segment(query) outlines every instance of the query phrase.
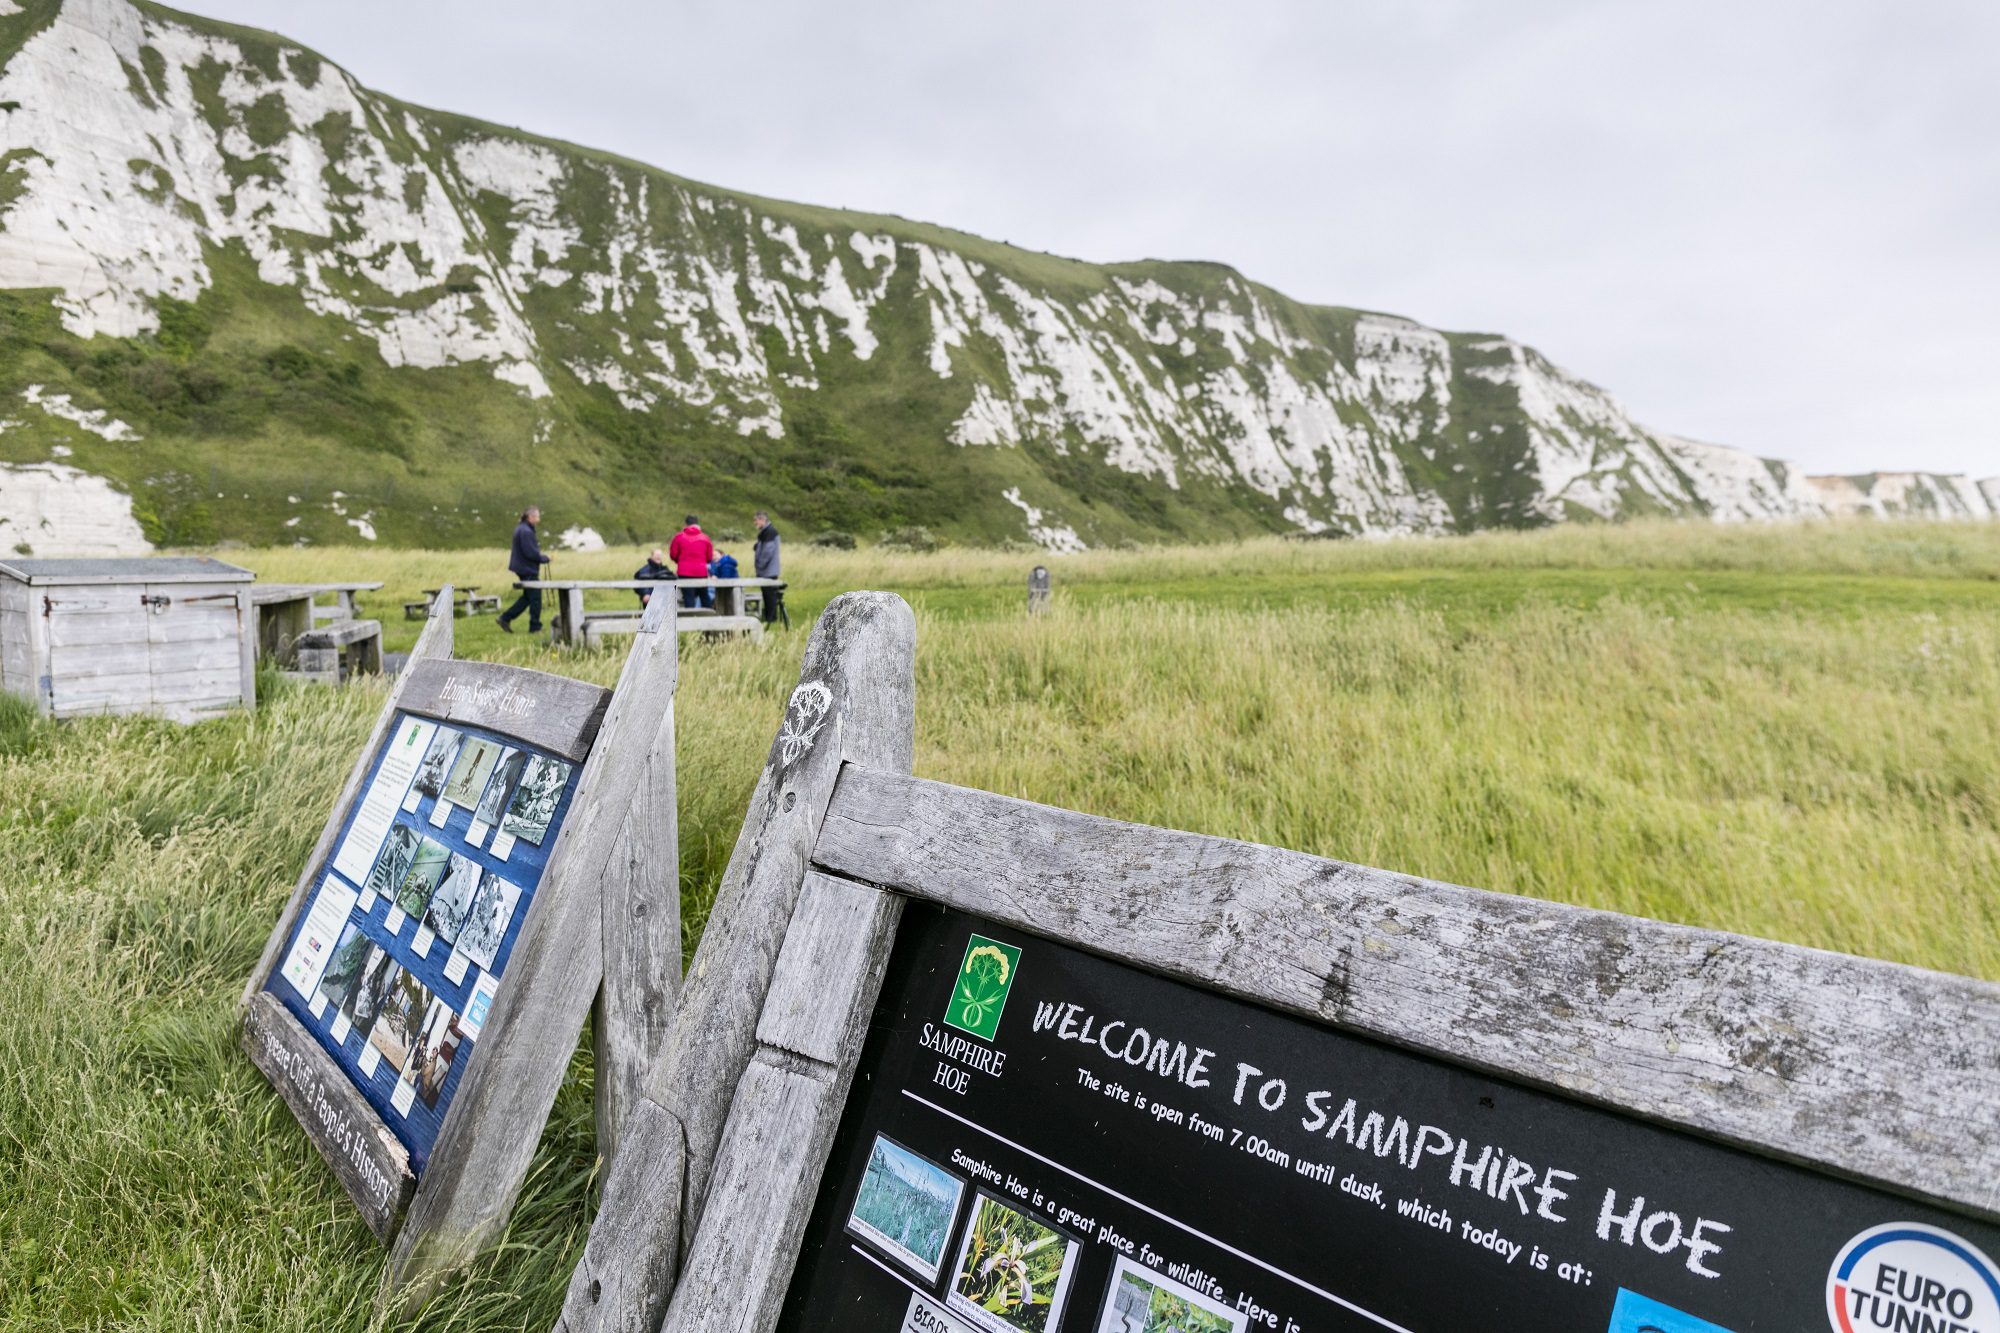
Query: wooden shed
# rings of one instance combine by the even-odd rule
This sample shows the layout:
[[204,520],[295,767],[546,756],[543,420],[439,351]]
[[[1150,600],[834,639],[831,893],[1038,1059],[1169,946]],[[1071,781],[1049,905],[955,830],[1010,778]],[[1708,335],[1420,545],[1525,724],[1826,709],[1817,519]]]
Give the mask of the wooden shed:
[[42,714],[63,717],[103,713],[153,712],[182,721],[198,720],[234,706],[254,707],[256,618],[249,594],[253,572],[206,557],[146,557],[113,559],[0,559],[0,688],[33,699]]

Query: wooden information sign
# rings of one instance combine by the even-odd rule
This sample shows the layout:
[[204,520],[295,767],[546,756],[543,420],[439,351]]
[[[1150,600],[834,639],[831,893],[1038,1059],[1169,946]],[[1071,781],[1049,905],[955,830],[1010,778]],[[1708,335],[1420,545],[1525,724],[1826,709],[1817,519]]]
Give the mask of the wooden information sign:
[[473,1255],[505,1222],[593,999],[599,999],[599,1150],[610,1151],[620,1110],[656,1049],[679,982],[678,871],[673,825],[672,702],[676,662],[670,609],[647,618],[616,691],[537,671],[450,658],[451,600],[444,590],[244,994],[244,1045],[328,1161],[378,1238],[395,1243],[385,1289],[424,1285]]
[[[1895,1329],[2000,1332],[2000,986],[1905,967],[1415,879],[1269,847],[1122,823],[908,776],[907,711],[906,615],[877,595],[821,626],[737,850],[747,875],[724,887],[678,1018],[619,1155],[563,1316],[562,1328],[1077,1333],[1524,1329],[1611,1333]],[[720,978],[755,1025],[681,1026],[726,1010],[705,992]],[[865,658],[833,651],[860,620],[878,627]],[[700,1070],[683,1053],[715,1035]],[[734,1063],[728,1094],[710,1084]]]

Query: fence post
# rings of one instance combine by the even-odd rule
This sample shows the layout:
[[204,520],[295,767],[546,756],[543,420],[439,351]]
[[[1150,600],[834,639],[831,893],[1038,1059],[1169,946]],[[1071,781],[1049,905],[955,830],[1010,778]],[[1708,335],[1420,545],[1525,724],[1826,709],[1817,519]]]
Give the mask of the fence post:
[[1051,578],[1047,567],[1038,565],[1031,572],[1028,579],[1027,610],[1031,615],[1040,613],[1046,610],[1049,601],[1051,588]]

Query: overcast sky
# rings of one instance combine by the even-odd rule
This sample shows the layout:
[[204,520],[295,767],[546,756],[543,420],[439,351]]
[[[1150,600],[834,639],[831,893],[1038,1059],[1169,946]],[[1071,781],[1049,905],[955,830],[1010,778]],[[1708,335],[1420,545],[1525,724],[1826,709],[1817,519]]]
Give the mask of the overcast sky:
[[911,3],[624,0],[194,0],[191,8],[303,40],[381,92],[629,155],[685,176],[771,196],[900,214],[1089,260],[1196,258],[1224,261],[1297,299],[1397,312],[1446,329],[1505,332],[1612,391],[1647,425],[1836,471],[1916,468],[2000,475],[2000,3],[1708,3],[1422,2],[1418,0],[925,0]]

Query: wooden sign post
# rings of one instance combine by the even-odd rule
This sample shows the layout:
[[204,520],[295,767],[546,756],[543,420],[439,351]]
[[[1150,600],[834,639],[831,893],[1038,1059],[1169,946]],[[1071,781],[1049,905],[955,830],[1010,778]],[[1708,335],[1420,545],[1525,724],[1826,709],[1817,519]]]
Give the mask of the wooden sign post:
[[672,1012],[680,969],[672,704],[677,666],[670,601],[654,599],[615,691],[542,672],[451,658],[452,600],[443,589],[245,990],[243,1041],[391,1253],[384,1296],[416,1295],[472,1257],[504,1227],[593,1000],[596,1004],[599,1150],[608,1155]]
[[[724,896],[695,960],[688,998],[722,978],[753,978],[678,1022],[613,1172],[560,1326],[696,1333],[872,1328],[917,1333],[1223,1333],[1494,1328],[1613,1333],[2000,1327],[2000,986],[1906,967],[1415,879],[1271,847],[1129,824],[910,777],[905,654],[838,655],[823,623],[737,850],[759,887]],[[851,723],[872,740],[829,746],[827,728]],[[884,599],[855,606],[901,626]]]
[[1031,570],[1028,581],[1027,610],[1031,616],[1048,610],[1051,591],[1051,577],[1047,567],[1038,565]]

